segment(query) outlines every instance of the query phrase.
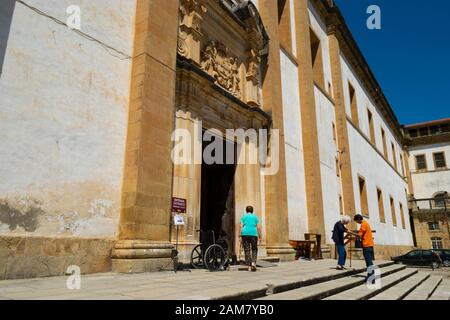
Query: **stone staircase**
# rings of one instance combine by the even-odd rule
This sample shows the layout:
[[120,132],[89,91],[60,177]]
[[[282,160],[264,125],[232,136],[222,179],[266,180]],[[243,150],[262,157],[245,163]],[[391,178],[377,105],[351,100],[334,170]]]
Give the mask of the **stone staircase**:
[[365,280],[366,273],[360,269],[353,272],[345,272],[342,276],[331,279],[325,279],[307,283],[300,285],[296,288],[291,288],[284,291],[279,290],[272,294],[269,290],[264,297],[259,297],[257,300],[369,300],[450,300],[450,279],[445,279],[441,276],[432,275],[431,271],[420,271],[414,268],[407,268],[403,265],[398,265],[391,263],[385,263],[380,266],[381,270],[381,286],[378,288],[370,288],[366,285]]

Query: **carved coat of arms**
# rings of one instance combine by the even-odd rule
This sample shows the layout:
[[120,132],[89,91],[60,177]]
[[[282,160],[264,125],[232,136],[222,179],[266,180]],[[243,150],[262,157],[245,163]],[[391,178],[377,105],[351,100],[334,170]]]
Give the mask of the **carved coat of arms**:
[[241,97],[240,76],[237,58],[229,54],[228,49],[223,44],[213,40],[206,45],[202,53],[201,60],[201,67],[216,80],[217,84],[232,93],[235,97],[239,98]]

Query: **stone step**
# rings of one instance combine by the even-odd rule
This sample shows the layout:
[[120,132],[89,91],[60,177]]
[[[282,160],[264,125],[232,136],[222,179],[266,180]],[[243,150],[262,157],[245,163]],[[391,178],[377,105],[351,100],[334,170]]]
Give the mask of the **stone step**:
[[418,273],[394,286],[384,291],[369,300],[401,300],[420,286],[424,284],[430,276],[430,272],[418,272]]
[[406,269],[384,277],[382,277],[381,288],[377,288],[373,289],[368,287],[365,283],[354,288],[334,295],[324,299],[327,300],[367,300],[380,293],[399,283],[416,274],[417,274],[418,270],[416,269]]
[[258,257],[258,260],[262,260],[268,262],[274,263],[278,263],[280,260],[280,258],[275,256],[268,257],[268,256],[266,257]]
[[450,300],[450,279],[446,278],[447,279],[443,279],[429,299],[430,300]]
[[[361,268],[357,274],[344,274],[344,276],[333,280],[321,282],[300,287],[300,288],[279,293],[268,295],[257,300],[305,300],[322,299],[324,298],[358,286],[364,283],[366,274],[365,269]],[[405,266],[390,264],[389,263],[378,266],[382,268],[382,275],[386,276],[393,273],[407,269]]]
[[405,300],[426,300],[430,297],[442,280],[442,276],[430,276],[429,278],[409,294],[403,299]]

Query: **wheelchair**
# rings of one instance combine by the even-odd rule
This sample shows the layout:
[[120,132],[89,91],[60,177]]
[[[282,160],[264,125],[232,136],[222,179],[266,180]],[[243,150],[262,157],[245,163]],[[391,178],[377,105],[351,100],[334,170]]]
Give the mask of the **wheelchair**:
[[229,247],[227,241],[224,239],[219,239],[216,241],[215,235],[213,230],[205,231],[201,230],[197,230],[197,232],[200,232],[200,244],[194,247],[191,253],[191,257],[190,261],[193,268],[198,269],[205,268],[212,271],[226,270],[229,264],[229,253],[228,255]]

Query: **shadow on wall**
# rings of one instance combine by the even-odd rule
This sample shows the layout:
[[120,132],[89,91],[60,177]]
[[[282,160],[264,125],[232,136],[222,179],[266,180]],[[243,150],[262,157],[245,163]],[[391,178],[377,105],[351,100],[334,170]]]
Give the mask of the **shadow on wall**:
[[2,73],[3,65],[6,52],[7,44],[9,36],[11,24],[13,16],[16,0],[0,0],[0,76]]

